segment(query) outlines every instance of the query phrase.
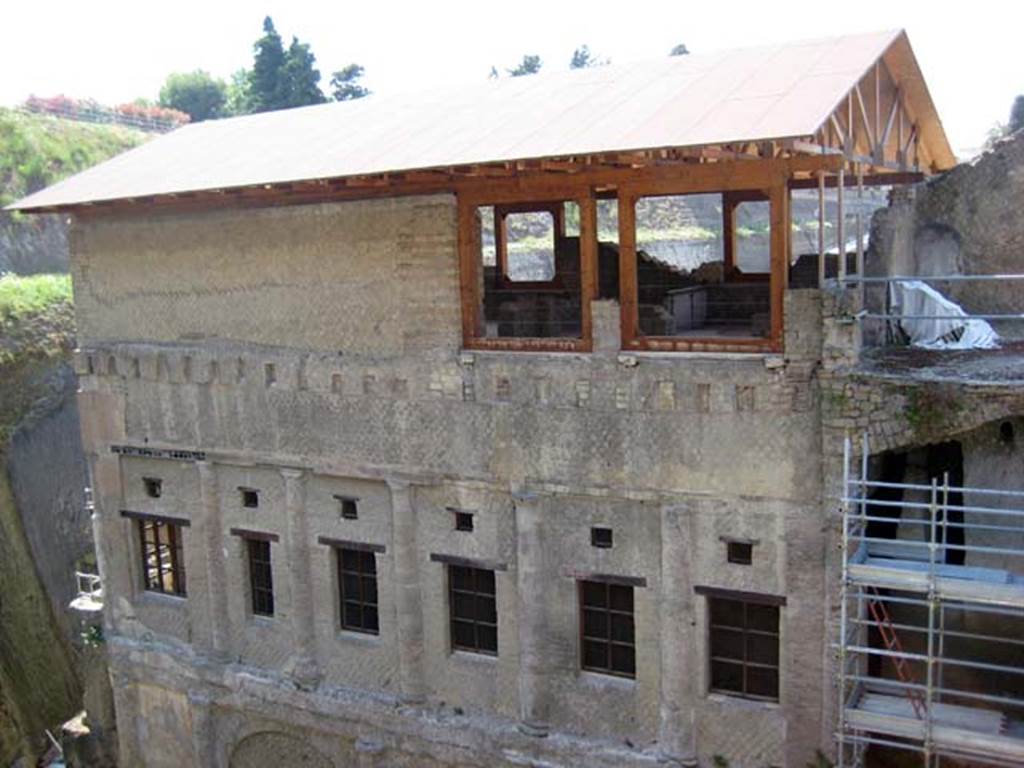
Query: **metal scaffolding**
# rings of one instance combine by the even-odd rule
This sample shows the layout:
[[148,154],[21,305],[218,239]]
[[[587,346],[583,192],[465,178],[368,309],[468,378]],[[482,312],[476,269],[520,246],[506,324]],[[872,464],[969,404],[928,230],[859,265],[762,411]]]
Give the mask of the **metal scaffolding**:
[[[865,435],[857,458],[849,437],[845,445],[842,503],[842,572],[839,653],[839,767],[863,767],[867,748],[872,745],[916,752],[928,768],[961,763],[1024,766],[1024,636],[1012,629],[1015,622],[1024,622],[1024,491],[950,486],[946,476],[924,484],[873,481],[869,477],[869,446]],[[977,631],[997,620],[1007,632]],[[999,684],[969,684],[987,676],[998,676]],[[917,622],[899,619],[903,614],[921,618]],[[983,504],[967,505],[966,500],[984,500]],[[893,536],[894,522],[901,535]]]

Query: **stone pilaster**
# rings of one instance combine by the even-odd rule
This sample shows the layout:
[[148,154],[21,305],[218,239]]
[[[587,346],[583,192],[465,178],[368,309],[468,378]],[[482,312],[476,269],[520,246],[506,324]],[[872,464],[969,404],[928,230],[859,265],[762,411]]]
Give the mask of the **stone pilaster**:
[[135,595],[131,564],[135,555],[135,544],[130,521],[120,516],[123,500],[122,474],[120,457],[111,451],[111,446],[125,440],[125,399],[123,394],[83,389],[78,395],[82,444],[88,461],[93,508],[92,527],[99,571],[103,581],[106,631],[110,634],[121,632],[122,619],[127,619],[124,608]]
[[297,469],[282,469],[281,473],[284,479],[288,562],[291,585],[291,612],[293,656],[288,666],[289,673],[300,687],[310,689],[316,688],[322,678],[316,658],[316,646],[313,591],[310,562],[310,549],[306,503],[305,472]]
[[693,594],[690,560],[690,545],[687,522],[688,517],[686,508],[666,506],[661,509],[661,570],[660,633],[661,669],[660,704],[658,740],[662,759],[666,762],[684,766],[696,766],[694,693],[690,687],[697,676],[694,665]]
[[220,763],[217,753],[216,726],[211,699],[207,694],[195,691],[189,691],[187,695],[190,708],[193,753],[195,761],[195,766],[205,768],[219,768]]
[[388,479],[391,498],[392,526],[392,556],[394,568],[395,601],[397,613],[399,666],[401,694],[408,703],[418,703],[426,700],[426,687],[423,664],[424,648],[424,637],[422,603],[419,574],[419,556],[417,542],[417,522],[408,481],[397,479]]
[[543,600],[545,584],[541,510],[538,497],[533,493],[519,492],[513,494],[515,513],[517,550],[516,566],[517,578],[517,616],[519,635],[519,680],[520,730],[528,735],[546,736],[549,729],[549,694],[546,682],[548,675],[548,655],[545,642],[545,613]]
[[205,555],[209,620],[211,654],[216,660],[225,661],[231,657],[230,632],[225,557],[217,471],[213,463],[206,461],[197,462],[199,480],[201,515],[197,529]]

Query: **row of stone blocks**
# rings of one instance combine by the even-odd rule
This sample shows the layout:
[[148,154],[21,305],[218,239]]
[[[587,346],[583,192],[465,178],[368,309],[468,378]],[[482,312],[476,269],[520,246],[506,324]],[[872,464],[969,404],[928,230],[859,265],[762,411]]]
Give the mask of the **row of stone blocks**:
[[499,362],[483,362],[466,353],[456,360],[399,360],[385,364],[352,363],[338,355],[276,351],[224,354],[193,348],[160,348],[147,345],[119,345],[110,347],[78,350],[75,358],[77,375],[110,381],[133,380],[155,383],[233,387],[257,387],[279,391],[307,391],[334,396],[387,398],[405,400],[436,398],[493,404],[503,403],[602,410],[675,411],[712,414],[752,412],[785,413],[810,411],[814,404],[810,371],[795,366],[768,371],[762,366],[755,379],[743,365],[734,369],[706,368],[709,380],[701,381],[684,365],[646,370],[633,361],[585,360],[577,356],[538,365],[518,366],[513,355]]

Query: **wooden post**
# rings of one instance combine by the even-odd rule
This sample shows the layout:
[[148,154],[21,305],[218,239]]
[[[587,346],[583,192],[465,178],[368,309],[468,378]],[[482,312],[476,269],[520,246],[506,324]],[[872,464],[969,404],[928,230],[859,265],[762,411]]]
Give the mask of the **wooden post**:
[[638,337],[638,292],[635,217],[635,196],[620,192],[618,200],[620,265],[619,266],[620,288],[620,304],[622,343],[623,348],[627,348],[630,342]]
[[818,203],[819,207],[818,226],[818,280],[819,288],[824,287],[826,276],[826,251],[825,228],[825,205],[826,201],[825,194],[825,175],[824,171],[818,171]]
[[596,200],[591,189],[587,194],[578,200],[580,219],[579,233],[581,317],[582,338],[588,349],[592,349],[593,336],[591,302],[599,297],[598,279],[599,275],[599,265]]
[[735,199],[727,193],[722,195],[723,235],[723,271],[726,282],[736,269],[736,235],[735,226],[737,205]]
[[856,234],[857,238],[856,261],[856,268],[858,277],[863,277],[864,273],[863,223],[863,165],[859,162],[856,167],[857,189],[857,197]]
[[838,279],[842,282],[846,276],[846,264],[844,222],[845,211],[844,210],[844,197],[845,175],[844,169],[840,168],[837,174],[837,231]]
[[771,266],[770,281],[770,337],[774,351],[782,351],[783,333],[783,306],[788,274],[789,256],[788,248],[790,223],[788,177],[780,175],[773,181],[770,191],[771,229],[770,262]]

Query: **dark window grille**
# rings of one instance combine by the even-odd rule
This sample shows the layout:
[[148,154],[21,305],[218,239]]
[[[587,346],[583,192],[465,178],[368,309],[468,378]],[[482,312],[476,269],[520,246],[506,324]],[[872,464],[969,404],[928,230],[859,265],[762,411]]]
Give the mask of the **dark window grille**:
[[180,596],[186,596],[186,579],[182,540],[181,526],[165,521],[159,520],[139,519],[138,524],[142,547],[142,561],[144,584],[145,590]]
[[612,529],[604,527],[593,527],[591,530],[591,545],[597,548],[611,548],[613,545],[613,533]]
[[634,589],[630,586],[592,581],[580,581],[580,592],[582,649],[582,669],[623,677],[635,678],[635,668]]
[[340,621],[342,629],[372,634],[379,634],[379,626],[376,561],[374,552],[340,548],[337,552],[340,599]]
[[257,508],[259,505],[259,494],[256,489],[239,488],[243,507],[250,508]]
[[449,565],[449,597],[451,644],[453,649],[497,656],[498,649],[495,571],[466,566]]
[[357,500],[353,498],[339,496],[335,496],[340,505],[340,516],[342,519],[353,520],[358,519],[358,509]]
[[748,542],[729,541],[727,544],[727,562],[735,564],[748,565],[752,565],[752,551],[753,545]]
[[710,625],[711,691],[739,695],[754,699],[777,701],[779,697],[779,606],[730,599],[709,597]]
[[455,511],[455,531],[472,532],[474,529],[473,513]]
[[271,544],[270,540],[254,539],[246,539],[249,561],[250,590],[252,611],[253,615],[274,616],[274,598],[271,559]]
[[154,498],[159,498],[162,494],[162,482],[159,478],[144,477],[143,481],[147,496]]

